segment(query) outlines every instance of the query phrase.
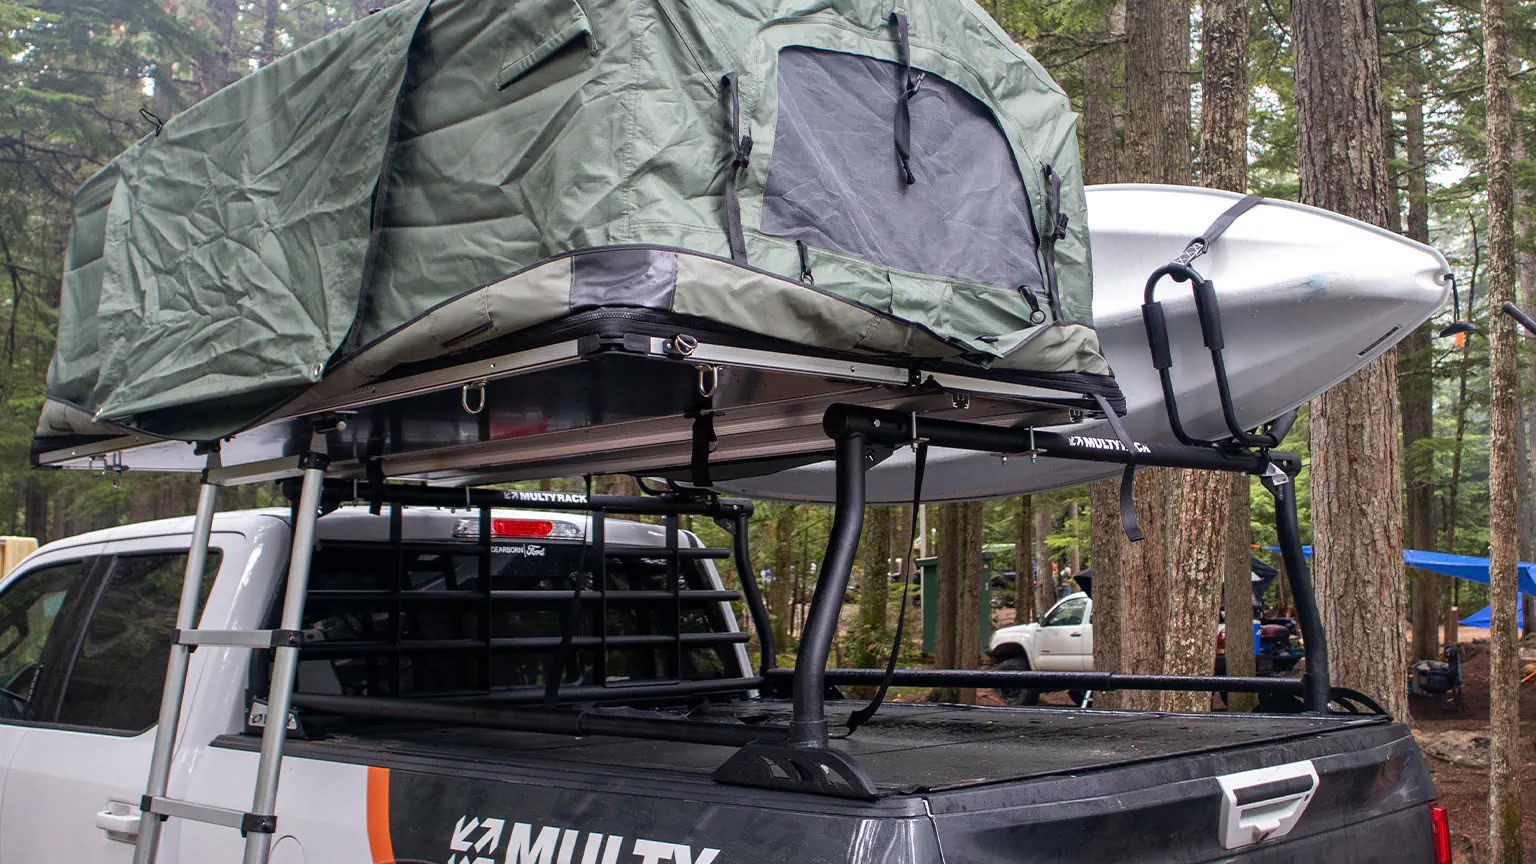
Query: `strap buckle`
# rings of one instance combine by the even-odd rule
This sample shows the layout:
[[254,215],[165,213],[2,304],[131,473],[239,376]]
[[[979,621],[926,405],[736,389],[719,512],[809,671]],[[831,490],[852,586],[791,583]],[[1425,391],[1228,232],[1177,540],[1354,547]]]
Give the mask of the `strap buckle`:
[[1182,253],[1174,259],[1174,263],[1187,266],[1207,252],[1209,247],[1204,238],[1196,238],[1188,244]]

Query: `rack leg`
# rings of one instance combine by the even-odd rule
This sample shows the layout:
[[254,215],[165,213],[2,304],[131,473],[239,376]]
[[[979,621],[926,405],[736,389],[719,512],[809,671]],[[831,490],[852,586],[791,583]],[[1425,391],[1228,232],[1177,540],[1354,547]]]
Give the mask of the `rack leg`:
[[793,715],[789,727],[789,743],[793,746],[826,748],[828,733],[824,710],[825,670],[861,533],[866,497],[866,436],[854,431],[836,439],[836,506],[827,550],[816,584],[811,607],[797,657],[793,685]]
[[1328,711],[1331,687],[1327,646],[1314,589],[1302,546],[1293,478],[1271,465],[1271,470],[1260,478],[1275,500],[1276,524],[1278,539],[1306,650],[1303,692],[1306,711],[1321,713]]
[[[280,626],[284,630],[301,629],[318,513],[326,465],[323,437],[317,434],[305,461],[293,533],[287,584]],[[267,722],[264,727],[251,812],[258,815],[274,815],[279,776],[298,658],[299,647],[283,645],[275,648],[268,698]],[[249,832],[246,837],[243,864],[266,864],[270,855],[271,833]]]
[[[145,795],[158,798],[166,795],[183,699],[191,647],[171,644]],[[217,486],[208,482],[206,470],[201,486],[176,622],[177,630],[189,630],[195,627],[202,577],[205,569],[217,499]],[[162,822],[156,815],[143,813],[134,854],[134,864],[151,864],[156,856]],[[215,449],[208,457],[207,469],[219,468],[219,454]]]

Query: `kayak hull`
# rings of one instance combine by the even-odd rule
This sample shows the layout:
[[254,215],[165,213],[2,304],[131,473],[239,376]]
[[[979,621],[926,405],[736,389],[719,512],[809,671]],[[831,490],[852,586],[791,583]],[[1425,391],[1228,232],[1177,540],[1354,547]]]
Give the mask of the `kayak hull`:
[[[1447,262],[1436,250],[1375,226],[1305,205],[1267,199],[1237,219],[1194,266],[1215,284],[1223,323],[1226,365],[1239,421],[1249,429],[1300,406],[1385,353],[1443,306],[1449,291]],[[1136,440],[1174,442],[1145,335],[1140,309],[1147,276],[1182,252],[1187,243],[1241,197],[1233,193],[1187,187],[1129,184],[1089,187],[1087,195],[1095,273],[1094,326],[1128,403],[1123,425]],[[923,498],[932,501],[977,499],[1049,491],[1117,475],[1119,466],[935,449],[930,453]],[[1155,295],[1164,303],[1174,361],[1173,378],[1184,427],[1194,437],[1215,439],[1226,435],[1209,355],[1203,345],[1189,286],[1164,280]],[[825,502],[833,499],[833,469],[830,461],[727,484],[732,492],[770,499]],[[912,499],[912,452],[903,449],[868,472],[870,503],[898,503]],[[1092,421],[1052,430],[1113,438],[1105,421]]]

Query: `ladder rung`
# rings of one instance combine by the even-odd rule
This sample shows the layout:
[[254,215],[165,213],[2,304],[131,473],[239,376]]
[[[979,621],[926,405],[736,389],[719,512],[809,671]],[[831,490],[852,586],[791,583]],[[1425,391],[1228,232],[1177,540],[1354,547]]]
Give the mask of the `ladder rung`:
[[211,646],[265,648],[302,645],[303,641],[303,632],[296,630],[229,630],[207,629],[181,630],[173,630],[173,641],[177,644],[189,646]]
[[237,829],[244,833],[275,833],[276,815],[264,815],[163,797],[146,796],[141,798],[141,810],[164,818],[175,817]]

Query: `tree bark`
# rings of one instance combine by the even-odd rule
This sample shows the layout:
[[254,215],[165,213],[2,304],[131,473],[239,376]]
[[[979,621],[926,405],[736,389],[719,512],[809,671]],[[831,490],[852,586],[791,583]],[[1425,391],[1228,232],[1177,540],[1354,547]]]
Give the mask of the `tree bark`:
[[1053,565],[1047,542],[1053,528],[1053,516],[1048,507],[1040,507],[1035,510],[1035,523],[1033,552],[1035,563],[1036,580],[1034,585],[1036,616],[1044,615],[1057,600],[1057,587]]
[[[1235,487],[1230,477],[1216,472],[1187,472],[1179,502],[1170,579],[1163,670],[1167,674],[1209,674],[1214,662],[1214,633],[1226,566],[1230,515]],[[1247,75],[1248,9],[1245,0],[1208,0],[1203,7],[1202,60],[1202,119],[1200,131],[1202,185],[1245,192],[1247,176]],[[1163,695],[1163,708],[1178,711],[1207,711],[1211,701],[1206,693],[1170,692]],[[1245,625],[1248,619],[1244,614],[1235,620]]]
[[[982,608],[981,595],[983,565],[982,552],[984,513],[984,502],[974,501],[959,505],[960,513],[961,542],[957,553],[958,565],[956,647],[957,669],[976,669],[980,667],[981,651],[980,645]],[[962,688],[958,693],[959,701],[966,704],[976,704],[977,688]]]
[[1019,505],[1015,515],[1015,623],[1025,623],[1035,620],[1038,614],[1034,602],[1034,512],[1032,496],[1019,497]]
[[[1521,743],[1519,739],[1520,665],[1516,616],[1517,594],[1517,475],[1521,470],[1516,453],[1518,384],[1517,377],[1517,336],[1514,323],[1507,315],[1489,315],[1490,412],[1490,681],[1489,857],[1496,864],[1518,864],[1524,860],[1521,826]],[[1489,308],[1495,310],[1515,299],[1514,205],[1510,147],[1513,135],[1508,28],[1504,0],[1483,0],[1483,20],[1486,97],[1486,121],[1489,272],[1487,286]]]
[[[1536,411],[1525,410],[1522,425],[1527,456],[1521,462],[1525,466],[1526,480],[1524,492],[1520,499],[1525,524],[1531,528],[1520,535],[1531,542],[1533,549],[1522,551],[1522,561],[1536,560]],[[1516,249],[1520,302],[1528,312],[1536,308],[1536,254],[1527,242]],[[1528,186],[1523,184],[1516,190],[1516,237],[1529,239],[1533,237],[1531,214],[1534,205],[1532,191]],[[1524,622],[1522,637],[1536,636],[1536,597],[1522,595],[1521,616]],[[1512,141],[1512,156],[1515,162],[1523,162],[1527,156],[1524,138],[1517,126]],[[1522,339],[1521,343],[1529,350],[1530,342]]]
[[234,25],[238,14],[238,0],[207,0],[207,9],[212,29],[213,49],[198,60],[198,78],[201,95],[204,98],[228,85],[237,77],[232,68],[232,52]]
[[[1402,484],[1399,438],[1401,422],[1396,387],[1396,355],[1389,352],[1314,401],[1311,415],[1315,581],[1336,684],[1356,688],[1376,698],[1396,718],[1407,720],[1405,636],[1401,614],[1406,601],[1402,548]],[[1294,0],[1291,10],[1295,48],[1299,173],[1302,201],[1383,227],[1390,225],[1390,193],[1383,135],[1376,5],[1355,0]]]
[[858,625],[853,654],[854,665],[860,668],[872,668],[882,662],[883,648],[886,642],[887,601],[889,597],[888,578],[892,548],[892,509],[888,507],[871,507],[866,510],[866,520],[862,536],[861,560],[862,572],[858,589]]
[[[959,606],[964,534],[963,504],[944,504],[938,506],[937,573],[936,621],[934,653],[937,669],[956,669],[958,658],[958,629],[961,620]],[[959,701],[959,691],[954,688],[939,688],[934,691],[933,698],[943,702]],[[924,597],[925,604],[931,598]]]
[[[1227,674],[1233,676],[1251,676],[1257,674],[1250,615],[1253,601],[1250,478],[1246,475],[1229,475],[1232,485],[1224,571],[1223,593],[1226,627],[1225,653]],[[1226,701],[1228,710],[1235,712],[1252,712],[1257,706],[1257,695],[1249,693],[1229,693]]]
[[[1125,631],[1120,580],[1123,569],[1122,555],[1127,546],[1122,540],[1119,513],[1119,481],[1107,480],[1090,485],[1090,563],[1094,571],[1092,598],[1093,654],[1094,671],[1113,672],[1123,671],[1124,658],[1121,637]],[[1125,708],[1122,697],[1126,691],[1107,691],[1095,696],[1094,707],[1112,709]]]
[[1107,9],[1095,35],[1102,44],[1083,58],[1083,134],[1085,154],[1084,171],[1086,182],[1095,184],[1111,182],[1118,177],[1121,146],[1116,131],[1116,78],[1124,62],[1124,27],[1125,9],[1123,5],[1114,5]]
[[[1127,0],[1126,99],[1128,108],[1127,151],[1130,158],[1126,179],[1144,182],[1188,183],[1190,178],[1188,56],[1190,11],[1184,0]],[[1120,636],[1121,661],[1119,671],[1156,674],[1162,672],[1167,602],[1176,591],[1171,569],[1173,548],[1172,526],[1183,483],[1180,473],[1166,469],[1144,469],[1136,474],[1135,494],[1144,540],[1138,544],[1127,544],[1118,528],[1112,535],[1123,546],[1116,560],[1121,566],[1113,585],[1120,595],[1114,602],[1126,612],[1126,630]],[[1160,702],[1159,693],[1132,691],[1111,700],[1129,708],[1155,708]]]
[[793,542],[796,528],[797,505],[785,504],[773,520],[773,578],[768,591],[768,602],[776,650],[782,654],[790,649],[790,623],[793,612],[792,605],[793,580],[792,575],[794,556]]
[[[1397,349],[1399,368],[1398,387],[1402,410],[1402,438],[1405,488],[1405,544],[1414,549],[1433,550],[1436,536],[1430,441],[1434,438],[1433,417],[1432,323],[1425,323],[1404,339]],[[1421,57],[1416,49],[1409,51],[1404,130],[1406,162],[1407,222],[1405,234],[1416,241],[1428,243],[1427,165],[1424,132],[1424,100]],[[1412,640],[1410,655],[1413,661],[1438,657],[1439,604],[1444,576],[1418,571],[1409,573]]]

